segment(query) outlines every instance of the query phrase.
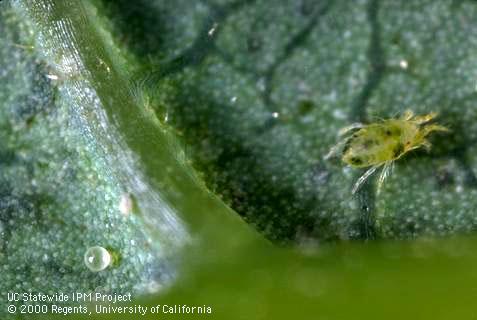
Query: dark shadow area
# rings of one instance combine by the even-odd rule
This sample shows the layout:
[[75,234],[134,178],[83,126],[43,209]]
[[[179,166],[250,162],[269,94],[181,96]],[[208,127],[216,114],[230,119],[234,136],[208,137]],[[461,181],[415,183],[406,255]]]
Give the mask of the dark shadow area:
[[[208,99],[194,87],[188,87],[178,91],[188,92],[188,97],[178,96],[174,102],[177,106],[174,112],[178,118],[175,126],[184,130],[184,136],[190,146],[200,145],[204,140],[213,141],[214,147],[222,151],[220,155],[213,163],[207,162],[204,155],[200,155],[201,150],[195,150],[199,156],[194,159],[199,170],[205,173],[205,179],[208,186],[214,186],[215,191],[223,196],[224,200],[248,222],[264,232],[267,237],[277,242],[291,242],[301,235],[305,237],[309,236],[323,240],[334,240],[339,237],[333,227],[332,217],[319,217],[320,205],[315,196],[311,196],[304,202],[293,187],[278,184],[261,169],[262,165],[255,152],[230,133],[234,131],[224,132],[206,123],[217,119],[225,123],[232,122],[215,113],[226,107]],[[212,14],[201,29],[200,34],[192,46],[176,58],[162,66],[153,78],[153,82],[181,71],[187,66],[199,66],[208,54],[217,54],[239,72],[264,79],[263,101],[268,109],[275,112],[276,108],[271,98],[273,88],[272,83],[278,68],[289,59],[295,51],[304,45],[319,21],[330,9],[332,1],[306,2],[307,22],[284,46],[283,52],[263,74],[243,66],[235,65],[233,57],[229,57],[216,47],[213,40],[207,34],[214,23],[221,22],[232,12],[232,8],[211,10]],[[368,6],[368,16],[371,32],[368,53],[370,68],[365,85],[351,107],[351,117],[353,121],[364,119],[366,106],[370,97],[377,88],[385,73],[385,58],[381,43],[381,34],[378,16],[379,1],[371,0]],[[348,236],[353,239],[367,240],[376,238],[374,210],[375,204],[375,192],[374,183],[367,181],[356,195],[359,206],[359,217],[356,223],[348,227]],[[270,130],[282,121],[271,116],[263,125],[256,128],[255,134],[260,135]],[[239,1],[233,8],[235,10],[253,1]],[[181,116],[189,114],[192,110],[201,112],[196,117]],[[300,104],[305,114],[311,104]],[[260,43],[256,42],[247,43],[251,50]],[[197,105],[207,106],[205,111]],[[235,172],[238,166],[240,173]]]
[[120,29],[118,33],[124,36],[121,40],[134,54],[143,59],[146,59],[151,56],[156,57],[161,56],[164,43],[163,38],[164,33],[167,32],[165,24],[167,17],[167,13],[157,9],[153,1],[145,0],[137,0],[133,1],[125,0],[120,0],[112,1],[102,0],[102,3],[108,13],[108,16],[114,18],[114,26]]
[[371,33],[368,51],[368,58],[370,66],[366,80],[366,83],[358,96],[352,106],[352,111],[350,119],[351,122],[366,122],[366,106],[373,93],[378,87],[385,74],[386,68],[386,60],[385,53],[382,46],[381,39],[381,28],[379,20],[379,0],[371,0],[368,5],[368,19],[371,29]]
[[[203,173],[207,186],[219,195],[248,222],[264,233],[268,238],[279,243],[293,242],[300,236],[308,236],[324,240],[334,240],[338,238],[332,215],[320,216],[321,205],[315,195],[307,195],[305,201],[294,186],[278,183],[264,170],[260,152],[240,138],[234,128],[236,119],[220,111],[230,107],[209,96],[212,92],[205,92],[191,84],[183,85],[179,80],[173,84],[179,88],[170,102],[173,107],[172,125],[180,129],[187,144],[193,147],[194,152],[190,154],[196,168]],[[159,12],[150,2],[142,0],[132,3],[122,0],[107,5],[117,11],[110,16],[119,16],[130,24],[118,23],[126,40],[140,58],[154,57],[150,74],[145,81],[155,89],[159,80],[176,81],[175,76],[189,67],[200,69],[206,58],[214,54],[235,70],[256,80],[263,80],[263,89],[260,93],[260,98],[270,112],[270,116],[259,126],[252,128],[253,134],[260,135],[269,132],[276,124],[283,124],[284,118],[271,116],[278,109],[272,100],[273,82],[280,67],[299,49],[305,46],[310,36],[322,17],[326,15],[333,1],[302,1],[300,9],[306,22],[298,32],[282,43],[283,52],[273,61],[265,72],[256,70],[248,65],[239,65],[231,54],[224,52],[217,47],[215,41],[222,28],[217,28],[213,38],[208,34],[215,25],[225,24],[229,16],[257,0],[238,0],[226,6],[208,4],[209,13],[200,26],[197,37],[191,46],[168,60],[161,55],[164,45],[161,36],[166,29],[167,13]],[[386,49],[383,45],[381,24],[386,22],[379,19],[381,2],[377,0],[368,0],[366,13],[370,31],[367,52],[368,69],[364,83],[349,107],[349,122],[368,122],[367,115],[368,104],[388,73],[403,71],[387,67]],[[445,125],[453,130],[450,134],[436,134],[439,138],[430,137],[433,147],[430,153],[420,150],[407,154],[401,161],[417,156],[424,161],[441,157],[454,157],[466,174],[466,185],[477,189],[477,178],[473,172],[467,154],[468,147],[471,142],[465,134],[465,129],[459,126],[462,121],[457,113],[441,114],[440,119],[445,119]],[[356,222],[347,228],[350,239],[365,240],[376,239],[379,235],[375,219],[376,186],[374,182],[379,174],[379,169],[363,186],[354,197],[358,207],[353,214],[357,217]],[[298,118],[318,107],[311,101],[297,102],[297,113],[290,116]],[[257,52],[265,42],[252,34],[247,40],[246,46],[250,52]],[[452,174],[436,171],[436,182],[443,185],[455,183]],[[201,148],[205,140],[218,155],[205,154],[211,150]],[[355,182],[364,171],[355,170]],[[406,227],[409,233],[413,233],[415,226],[411,224]],[[403,40],[398,37],[392,41],[398,44]],[[336,204],[336,211],[340,210]]]
[[180,72],[186,67],[191,66],[196,66],[203,62],[205,58],[216,50],[215,41],[219,32],[220,34],[220,27],[216,30],[213,37],[208,34],[214,27],[221,24],[232,14],[243,7],[257,1],[255,0],[240,0],[227,5],[221,6],[209,5],[209,12],[199,31],[198,36],[190,47],[185,50],[178,56],[169,61],[162,62],[158,65],[152,65],[150,70],[153,70],[151,74],[152,78],[149,80],[156,81],[166,76]]
[[[51,219],[44,219],[42,210],[46,208],[54,202],[53,198],[46,194],[37,193],[31,194],[24,193],[19,195],[15,192],[7,181],[0,181],[0,221],[3,226],[3,231],[0,235],[3,241],[0,242],[5,246],[1,249],[4,251],[10,237],[18,226],[25,225],[33,225],[45,231],[45,232],[54,226],[51,225]],[[34,216],[34,221],[29,220],[32,212]]]
[[307,9],[310,13],[309,19],[306,25],[298,32],[293,36],[285,46],[282,55],[277,58],[264,75],[265,83],[265,89],[263,95],[265,105],[268,106],[271,111],[275,111],[273,101],[271,100],[272,86],[272,82],[279,66],[292,56],[293,53],[299,48],[303,46],[316,26],[319,20],[319,18],[326,14],[330,8],[332,3],[331,1],[317,1],[313,7],[309,4],[307,4]]
[[[415,154],[425,158],[439,158],[443,157],[447,158],[451,157],[456,159],[461,169],[465,174],[465,186],[472,188],[477,188],[477,178],[471,167],[470,160],[468,156],[468,147],[475,145],[477,141],[472,141],[468,136],[466,128],[462,127],[464,122],[460,113],[447,111],[440,114],[437,122],[441,123],[448,127],[451,131],[448,133],[438,133],[428,139],[432,142],[432,146],[431,150],[429,153],[422,150]],[[436,181],[443,180],[439,176],[439,172],[436,171]],[[449,177],[446,181],[453,180]]]
[[[321,209],[320,203],[314,194],[304,200],[297,190],[292,186],[276,182],[268,170],[262,169],[266,165],[260,157],[260,151],[249,146],[237,136],[230,134],[234,128],[227,128],[229,134],[224,134],[223,129],[219,126],[208,125],[207,122],[220,118],[223,123],[229,123],[233,127],[233,119],[218,113],[226,107],[208,99],[194,87],[183,88],[190,96],[176,96],[175,126],[183,128],[186,143],[191,146],[198,146],[205,141],[213,141],[215,150],[220,150],[219,156],[212,162],[206,159],[208,156],[207,152],[198,148],[193,151],[194,166],[201,172],[205,173],[204,178],[207,185],[249,223],[257,228],[268,238],[276,243],[284,244],[296,242],[297,237],[311,237],[326,241],[338,239],[336,232],[332,226],[332,218],[317,216]],[[321,167],[315,165],[315,175],[320,179],[327,179],[327,175],[323,174]],[[179,115],[188,115],[192,110],[201,110],[198,115],[190,117]]]
[[357,192],[355,196],[357,199],[360,214],[356,223],[352,224],[348,232],[350,238],[357,240],[372,240],[377,237],[375,215],[374,216],[375,206],[375,200],[376,196],[375,183],[373,183],[379,173],[379,169],[378,172],[371,176],[368,180]]

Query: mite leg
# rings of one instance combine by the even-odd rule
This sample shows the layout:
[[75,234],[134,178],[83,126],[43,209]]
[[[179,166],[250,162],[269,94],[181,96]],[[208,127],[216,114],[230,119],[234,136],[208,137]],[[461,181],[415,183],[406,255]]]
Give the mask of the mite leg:
[[352,194],[355,194],[368,178],[382,165],[380,164],[381,165],[377,165],[373,166],[364,173],[357,181],[354,185],[352,190]]
[[447,128],[443,126],[435,124],[430,124],[432,125],[427,125],[422,128],[422,133],[420,134],[424,137],[427,136],[430,132],[435,131],[447,132],[451,131]]
[[408,151],[410,151],[418,149],[422,147],[424,147],[427,152],[429,152],[431,148],[432,145],[431,144],[427,139],[423,139],[420,143],[407,150]]
[[425,139],[421,142],[420,146],[423,146],[427,152],[430,152],[431,148],[431,143],[426,139]]
[[378,181],[377,191],[377,195],[379,195],[381,191],[383,183],[390,174],[393,168],[394,162],[392,161],[387,161],[383,166],[383,168],[380,174]]
[[407,109],[403,114],[401,118],[404,120],[411,120],[414,116],[414,112],[409,109]]
[[[344,148],[351,138],[351,136],[345,138],[332,147],[328,153],[324,156],[324,160],[327,160],[333,156],[337,154]],[[351,131],[354,130],[362,128],[364,125],[361,123],[354,123],[350,125],[341,129],[337,135],[342,136]]]
[[417,116],[412,119],[412,121],[414,121],[418,124],[422,124],[428,122],[436,117],[439,114],[436,112],[431,112],[431,113],[421,116]]
[[338,135],[341,136],[342,136],[353,130],[360,129],[364,127],[364,124],[360,123],[354,123],[350,125],[343,128],[339,130]]
[[346,137],[348,138],[345,138],[332,147],[329,151],[323,158],[325,160],[327,160],[341,152],[346,145],[349,141],[351,137]]
[[395,165],[395,161],[391,161],[391,165],[390,174],[391,176],[393,174]]

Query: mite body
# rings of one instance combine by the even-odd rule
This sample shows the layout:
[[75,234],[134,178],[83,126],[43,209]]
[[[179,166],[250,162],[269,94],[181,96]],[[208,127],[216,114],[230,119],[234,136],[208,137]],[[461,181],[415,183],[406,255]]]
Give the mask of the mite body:
[[437,113],[431,113],[421,116],[415,116],[412,111],[407,110],[401,118],[382,120],[379,122],[366,125],[360,123],[356,123],[340,130],[340,136],[344,137],[337,145],[333,147],[325,157],[326,159],[340,152],[342,156],[342,161],[352,167],[359,168],[370,167],[358,180],[354,186],[352,192],[355,193],[360,187],[378,168],[383,167],[378,182],[378,195],[384,181],[392,169],[394,162],[408,152],[418,148],[423,147],[430,151],[431,144],[426,138],[432,131],[449,131],[446,127],[436,124],[426,124],[437,116]]

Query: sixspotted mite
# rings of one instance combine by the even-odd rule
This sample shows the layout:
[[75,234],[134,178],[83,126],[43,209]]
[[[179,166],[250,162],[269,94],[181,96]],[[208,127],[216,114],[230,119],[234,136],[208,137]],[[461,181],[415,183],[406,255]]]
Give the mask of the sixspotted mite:
[[353,187],[352,191],[353,195],[362,185],[378,168],[382,167],[378,182],[377,193],[379,194],[384,181],[392,169],[395,161],[410,151],[422,147],[430,151],[431,145],[426,138],[431,132],[436,131],[448,132],[449,128],[436,124],[426,124],[436,117],[437,113],[433,112],[420,116],[415,116],[412,111],[408,110],[399,118],[382,120],[375,123],[367,124],[355,123],[340,130],[339,135],[345,137],[335,145],[325,157],[327,159],[334,155],[341,154],[342,161],[352,167],[359,168],[369,168],[357,181]]

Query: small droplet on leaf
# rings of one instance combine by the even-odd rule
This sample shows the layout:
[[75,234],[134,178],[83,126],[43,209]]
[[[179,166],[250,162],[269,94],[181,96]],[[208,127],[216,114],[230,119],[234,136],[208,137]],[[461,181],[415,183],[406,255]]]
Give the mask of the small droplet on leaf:
[[112,260],[109,251],[104,248],[100,246],[94,246],[89,248],[86,252],[84,256],[84,261],[86,265],[91,271],[96,272],[102,271],[106,269],[110,265]]
[[408,62],[405,60],[401,60],[399,64],[402,69],[407,69],[408,67]]

